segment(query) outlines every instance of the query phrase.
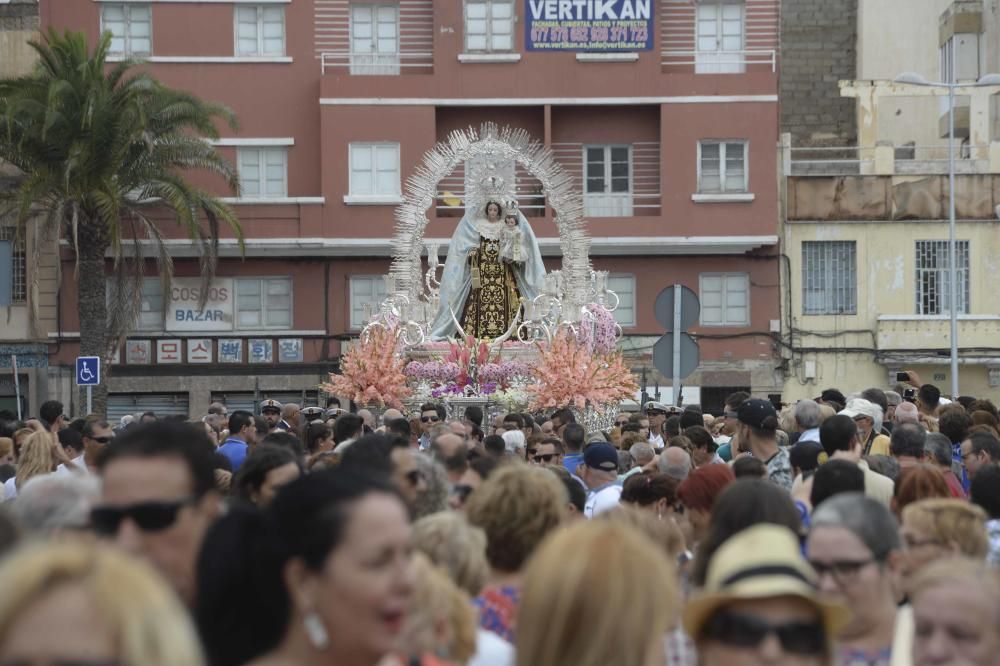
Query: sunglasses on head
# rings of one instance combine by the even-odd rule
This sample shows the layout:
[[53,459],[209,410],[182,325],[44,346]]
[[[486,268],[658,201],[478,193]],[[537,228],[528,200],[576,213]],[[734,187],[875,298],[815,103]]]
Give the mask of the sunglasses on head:
[[180,500],[163,502],[145,502],[122,507],[97,507],[91,510],[91,521],[94,531],[100,535],[111,537],[117,534],[125,518],[130,518],[143,532],[154,532],[164,530],[172,526],[176,522],[179,511],[185,506],[197,502],[197,498],[191,497]]
[[547,463],[552,461],[557,454],[550,453],[548,454],[538,454],[534,455],[534,460],[537,462],[543,462]]
[[436,422],[441,421],[439,417],[435,415],[436,416],[421,416],[420,420],[425,423],[430,422]]
[[802,655],[823,655],[826,650],[826,631],[820,622],[790,622],[778,624],[769,623],[757,617],[725,611],[721,611],[715,614],[702,630],[702,636],[707,639],[714,640],[733,647],[756,649],[767,636],[772,634],[776,636],[785,652]]

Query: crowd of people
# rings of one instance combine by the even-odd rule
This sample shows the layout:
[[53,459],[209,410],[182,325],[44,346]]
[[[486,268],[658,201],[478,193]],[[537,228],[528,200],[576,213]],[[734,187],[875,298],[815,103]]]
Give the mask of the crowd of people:
[[256,414],[212,403],[200,420],[139,414],[110,423],[98,414],[69,419],[59,402],[49,401],[25,424],[0,411],[0,472],[5,498],[0,514],[0,664],[150,665],[525,666],[988,666],[1000,651],[1000,415],[992,401],[963,396],[950,401],[911,372],[909,386],[845,394],[834,388],[788,406],[734,392],[719,415],[653,402],[617,415],[610,430],[588,432],[567,407],[550,414],[450,414],[443,403],[427,403],[410,415],[394,409],[349,411],[333,399],[323,408],[262,401]]

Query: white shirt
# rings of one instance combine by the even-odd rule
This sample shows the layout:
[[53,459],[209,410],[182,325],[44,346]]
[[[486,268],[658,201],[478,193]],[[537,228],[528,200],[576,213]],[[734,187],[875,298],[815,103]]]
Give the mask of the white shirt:
[[662,435],[658,434],[654,435],[651,433],[649,437],[648,442],[652,445],[654,449],[660,449],[664,448],[664,441]]
[[4,482],[4,501],[9,501],[16,498],[17,494],[16,477],[12,477]]
[[83,453],[81,455],[70,460],[76,466],[72,470],[66,467],[64,463],[59,464],[56,469],[56,474],[69,474],[79,472],[89,475],[91,473],[84,460]]
[[817,427],[802,432],[797,442],[813,442],[820,443],[819,428]]
[[622,487],[613,483],[590,492],[586,501],[584,511],[585,518],[591,518],[616,508],[619,504]]
[[476,654],[467,662],[467,666],[513,666],[515,662],[514,656],[515,652],[513,646],[493,632],[482,629],[477,629],[476,640]]

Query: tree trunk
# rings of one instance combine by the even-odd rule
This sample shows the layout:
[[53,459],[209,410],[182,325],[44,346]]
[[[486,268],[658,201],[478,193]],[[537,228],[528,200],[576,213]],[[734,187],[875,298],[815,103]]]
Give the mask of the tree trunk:
[[[105,267],[105,254],[108,244],[104,234],[85,228],[92,225],[81,223],[79,237],[78,309],[80,324],[80,356],[97,356],[102,359],[101,384],[92,387],[92,413],[107,416],[107,383],[110,372],[110,365],[105,357],[108,351],[107,338],[107,305]],[[86,387],[80,387],[74,416],[86,414]]]

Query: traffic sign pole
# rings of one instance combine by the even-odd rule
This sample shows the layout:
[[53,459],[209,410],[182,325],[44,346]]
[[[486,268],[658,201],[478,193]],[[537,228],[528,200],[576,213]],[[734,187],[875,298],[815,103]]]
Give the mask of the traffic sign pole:
[[682,300],[681,285],[676,283],[673,287],[674,291],[673,307],[673,351],[672,394],[673,400],[676,406],[680,406],[681,402],[680,391],[680,383],[681,379],[680,374],[681,338],[682,325],[681,324]]
[[86,414],[89,416],[92,412],[92,385],[88,384],[86,394]]

